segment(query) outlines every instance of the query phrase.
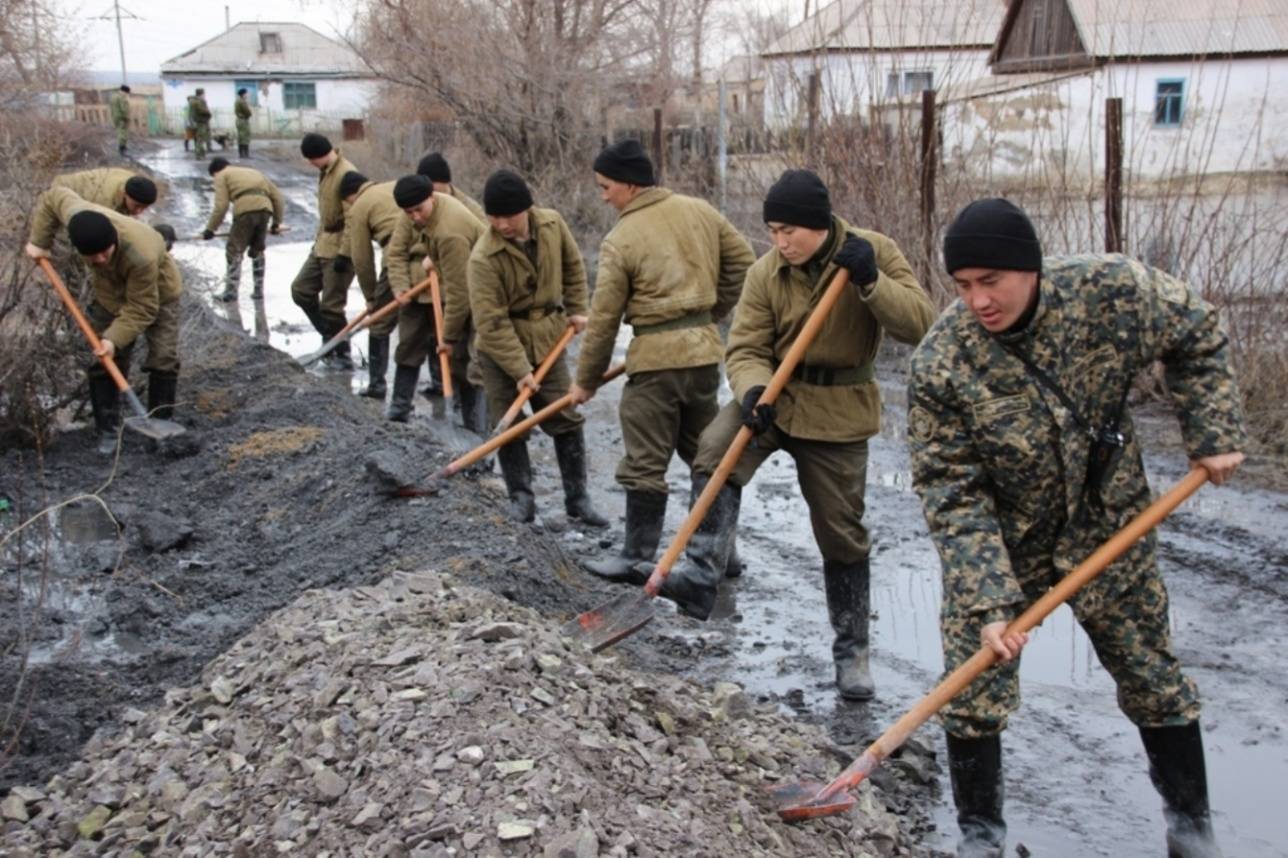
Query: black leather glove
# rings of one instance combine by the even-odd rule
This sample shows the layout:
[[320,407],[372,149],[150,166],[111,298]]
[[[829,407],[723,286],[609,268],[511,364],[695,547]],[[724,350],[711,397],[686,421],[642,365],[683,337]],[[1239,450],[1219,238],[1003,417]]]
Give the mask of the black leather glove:
[[765,390],[765,386],[761,385],[751,388],[743,398],[741,406],[742,417],[741,421],[743,425],[752,430],[753,434],[758,436],[769,430],[773,426],[776,419],[776,408],[771,404],[758,404],[759,399]]
[[837,265],[849,271],[851,283],[860,286],[865,286],[877,281],[878,275],[874,247],[865,239],[849,234],[833,258]]
[[350,257],[342,255],[337,255],[334,259],[332,265],[333,272],[337,274],[345,274],[353,270],[352,261]]
[[202,231],[202,239],[207,241],[212,239],[215,237],[215,233],[208,229]]

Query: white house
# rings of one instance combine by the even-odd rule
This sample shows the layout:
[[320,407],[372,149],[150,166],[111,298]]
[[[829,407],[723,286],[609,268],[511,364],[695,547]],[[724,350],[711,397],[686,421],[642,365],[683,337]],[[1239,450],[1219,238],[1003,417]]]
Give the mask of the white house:
[[252,126],[257,133],[297,133],[308,130],[340,128],[342,120],[364,118],[377,88],[377,80],[352,49],[300,23],[241,22],[215,37],[162,64],[163,98],[172,131],[182,129],[187,97],[201,86],[214,115],[212,129],[233,127],[233,105],[238,88],[247,88],[255,111]]

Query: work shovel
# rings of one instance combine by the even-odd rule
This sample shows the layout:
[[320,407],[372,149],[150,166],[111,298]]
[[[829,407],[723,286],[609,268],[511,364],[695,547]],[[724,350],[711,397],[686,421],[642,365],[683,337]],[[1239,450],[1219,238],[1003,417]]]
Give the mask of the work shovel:
[[[184,434],[187,429],[178,423],[150,416],[118,368],[112,357],[105,355],[96,355],[113,380],[135,416],[127,418],[124,422],[126,427],[154,440],[164,440]],[[37,262],[95,352],[100,346],[101,340],[87,320],[70,292],[47,258],[40,258]]]
[[[570,323],[560,338],[533,373],[535,383],[539,385],[544,379],[553,365],[559,358],[575,334],[575,328]],[[524,406],[534,393],[534,389],[525,387],[518,395],[515,400],[502,417],[493,431],[494,436],[504,432],[516,418]]]
[[[583,613],[565,625],[563,633],[583,642],[594,652],[601,651],[640,629],[655,616],[654,600],[676,562],[707,513],[753,436],[752,430],[745,426],[740,429],[673,539],[641,591],[632,591],[598,607]],[[849,282],[849,272],[843,269],[837,273],[806,321],[800,333],[775,371],[756,405],[772,404],[786,385],[825,322],[832,308]]]
[[[879,764],[902,745],[909,735],[995,663],[997,656],[986,644],[977,653],[947,676],[928,694],[876,740],[828,785],[799,781],[774,788],[769,793],[782,820],[794,821],[843,813],[857,802],[850,792],[872,773]],[[1033,604],[1007,627],[1005,634],[1025,633],[1036,627],[1057,607],[1071,597],[1146,534],[1208,480],[1208,472],[1200,467],[1192,471],[1179,483],[1138,515]]]
[[[193,241],[204,240],[204,237],[201,233],[196,235],[178,237],[177,241]],[[268,232],[269,236],[285,234],[291,230],[291,225],[283,225],[275,232]],[[230,234],[228,231],[214,233],[211,239],[226,237]]]
[[431,280],[427,278],[373,312],[366,308],[319,349],[298,359],[301,366],[308,366],[320,359],[364,329],[410,302],[418,295],[430,288]]

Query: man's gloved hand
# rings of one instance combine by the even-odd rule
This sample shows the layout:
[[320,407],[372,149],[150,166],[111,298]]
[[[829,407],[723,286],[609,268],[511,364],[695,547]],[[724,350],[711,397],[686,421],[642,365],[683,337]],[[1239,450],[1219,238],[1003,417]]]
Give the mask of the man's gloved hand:
[[759,399],[765,390],[765,386],[761,385],[751,388],[743,398],[741,406],[742,416],[741,423],[752,430],[753,434],[758,436],[769,430],[773,426],[776,419],[776,408],[771,404],[758,404]]
[[850,275],[850,282],[858,286],[866,286],[876,281],[878,276],[874,247],[865,239],[849,234],[833,258],[837,265],[848,270]]
[[212,239],[215,237],[215,233],[212,230],[206,229],[202,233],[202,239],[207,241]]
[[346,274],[353,270],[352,261],[350,257],[342,255],[338,255],[333,259],[332,268],[333,272],[337,274]]

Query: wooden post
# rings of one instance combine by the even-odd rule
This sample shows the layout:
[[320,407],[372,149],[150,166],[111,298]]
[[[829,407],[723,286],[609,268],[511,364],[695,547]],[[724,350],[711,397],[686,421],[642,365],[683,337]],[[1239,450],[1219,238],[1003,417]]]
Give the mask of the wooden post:
[[818,71],[812,71],[808,80],[807,103],[807,124],[806,153],[808,162],[814,166],[817,138],[817,127],[819,115],[819,94],[820,84]]
[[1106,98],[1106,124],[1105,211],[1105,250],[1109,253],[1122,253],[1123,248],[1122,152],[1123,148],[1122,125],[1122,99],[1117,97]]
[[934,245],[936,202],[935,190],[938,158],[938,134],[935,90],[927,89],[922,92],[921,140],[920,151],[920,207],[924,258],[926,266],[923,278],[924,282],[929,285],[937,256]]
[[665,151],[663,136],[663,112],[661,108],[654,108],[653,159],[656,173],[655,177],[658,185],[664,184],[665,163],[664,159]]

